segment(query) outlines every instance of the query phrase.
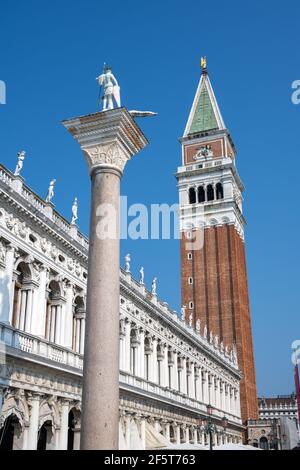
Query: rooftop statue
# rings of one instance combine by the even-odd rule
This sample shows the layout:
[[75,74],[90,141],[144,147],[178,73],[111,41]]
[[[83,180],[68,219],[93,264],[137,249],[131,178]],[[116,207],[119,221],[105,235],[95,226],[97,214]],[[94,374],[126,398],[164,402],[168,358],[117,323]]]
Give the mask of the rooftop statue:
[[152,282],[152,295],[155,296],[157,295],[157,278],[155,277]]
[[24,151],[22,151],[17,154],[18,158],[18,160],[16,168],[14,174],[15,176],[19,176],[21,171],[23,167],[23,163],[26,155],[26,152]]
[[128,253],[125,257],[125,271],[126,273],[130,273],[130,267],[131,259],[131,255],[129,254]]
[[56,182],[56,180],[54,179],[50,181],[50,185],[49,186],[47,195],[46,200],[47,203],[50,203],[54,195],[54,186]]
[[145,274],[144,272],[144,268],[143,265],[140,269],[140,284],[143,285],[144,285],[144,278]]
[[72,218],[71,225],[75,225],[77,220],[78,220],[78,202],[77,198],[75,198],[73,203],[72,210]]

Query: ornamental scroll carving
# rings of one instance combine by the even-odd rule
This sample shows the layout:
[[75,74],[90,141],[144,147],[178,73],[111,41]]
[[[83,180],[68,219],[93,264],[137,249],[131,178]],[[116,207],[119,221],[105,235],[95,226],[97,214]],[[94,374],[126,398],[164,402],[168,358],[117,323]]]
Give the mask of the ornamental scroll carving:
[[120,171],[123,172],[125,165],[129,158],[122,149],[117,143],[113,143],[108,145],[102,145],[98,146],[88,149],[84,149],[84,150],[90,169],[94,168],[93,167],[101,165],[114,167]]

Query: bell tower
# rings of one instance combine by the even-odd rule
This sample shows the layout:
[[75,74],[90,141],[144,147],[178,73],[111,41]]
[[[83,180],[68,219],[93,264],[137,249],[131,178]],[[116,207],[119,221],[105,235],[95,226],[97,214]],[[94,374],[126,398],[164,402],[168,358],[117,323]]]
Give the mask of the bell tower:
[[202,73],[184,133],[180,141],[182,145],[182,165],[178,168],[176,176],[178,181],[181,231],[181,286],[183,310],[186,318],[196,326],[197,319],[201,321],[201,333],[206,326],[208,333],[219,336],[219,341],[226,347],[236,347],[239,367],[243,374],[241,385],[241,409],[243,423],[248,419],[258,419],[258,414],[255,373],[246,265],[244,231],[245,222],[242,205],[244,187],[236,167],[236,150],[232,139],[225,125],[212,88],[206,66],[206,59],[202,58],[201,63]]

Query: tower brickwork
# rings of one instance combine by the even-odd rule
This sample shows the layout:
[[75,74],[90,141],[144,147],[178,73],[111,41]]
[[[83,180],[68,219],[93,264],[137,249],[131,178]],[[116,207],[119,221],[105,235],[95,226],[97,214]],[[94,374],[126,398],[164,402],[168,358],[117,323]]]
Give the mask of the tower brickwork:
[[177,175],[179,193],[181,232],[181,279],[182,303],[187,319],[192,319],[194,326],[200,319],[202,333],[204,329],[218,337],[218,341],[226,348],[236,347],[239,366],[243,374],[241,386],[241,413],[244,422],[258,417],[255,371],[245,252],[244,228],[245,222],[242,206],[244,187],[238,174],[235,161],[236,151],[233,141],[225,125],[214,94],[206,68],[204,68],[191,110],[184,134],[181,140],[182,148],[182,165],[178,168]]

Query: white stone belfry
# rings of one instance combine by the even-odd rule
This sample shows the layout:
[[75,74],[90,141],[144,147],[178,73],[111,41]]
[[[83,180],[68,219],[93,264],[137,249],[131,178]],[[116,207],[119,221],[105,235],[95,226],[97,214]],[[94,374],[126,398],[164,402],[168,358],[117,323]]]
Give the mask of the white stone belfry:
[[[147,140],[126,108],[118,108],[105,112],[101,112],[64,121],[63,124],[78,142],[86,158],[91,178],[92,190],[87,296],[86,323],[83,381],[81,449],[118,449],[119,415],[119,302],[120,282],[119,273],[120,251],[119,219],[120,179],[127,161],[148,144]],[[108,233],[101,225],[104,216]]]

